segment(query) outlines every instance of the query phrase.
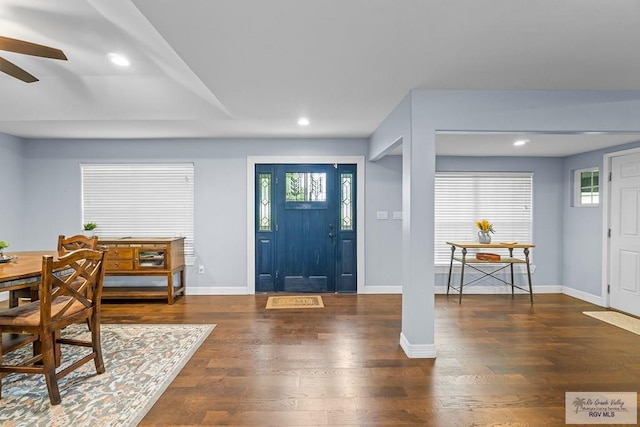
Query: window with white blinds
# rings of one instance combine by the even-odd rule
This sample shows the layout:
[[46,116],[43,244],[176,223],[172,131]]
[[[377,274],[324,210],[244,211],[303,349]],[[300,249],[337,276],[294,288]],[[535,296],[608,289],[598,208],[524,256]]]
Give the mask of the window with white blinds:
[[193,264],[195,260],[194,241],[194,163],[176,163],[173,164],[81,164],[82,182],[82,223],[93,222],[98,223],[97,234],[101,237],[185,237],[185,256],[187,264]]
[[[492,224],[496,234],[491,234],[492,242],[532,242],[532,211],[533,177],[531,173],[455,173],[437,172],[435,178],[435,236],[434,259],[435,265],[450,264],[451,248],[445,242],[449,241],[468,242],[477,242],[477,228],[474,222],[485,218]],[[492,253],[508,254],[507,250],[491,249]]]

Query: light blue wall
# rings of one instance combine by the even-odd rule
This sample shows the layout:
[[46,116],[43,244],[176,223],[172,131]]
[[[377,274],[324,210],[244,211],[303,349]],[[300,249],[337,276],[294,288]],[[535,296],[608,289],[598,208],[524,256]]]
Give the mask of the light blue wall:
[[[534,289],[549,285],[558,290],[563,283],[563,221],[565,188],[563,166],[564,162],[563,158],[533,157],[474,157],[436,156],[436,171],[473,171],[532,172],[534,177],[534,220],[533,239],[537,246],[532,252],[535,268],[533,283]],[[367,219],[366,223],[368,250],[366,271],[369,285],[381,287],[392,287],[397,291],[401,291],[402,242],[401,236],[402,226],[401,221],[391,219],[393,211],[401,210],[402,160],[401,156],[387,156],[373,163],[379,167],[375,173],[370,166],[367,179]],[[447,275],[437,269],[435,275],[435,286],[446,286]],[[388,212],[390,220],[376,220],[377,211]]]
[[[532,282],[534,287],[545,286],[562,286],[563,222],[563,158],[505,157],[460,157],[438,156],[436,160],[436,170],[442,172],[462,171],[485,172],[495,171],[506,172],[533,172],[533,242],[537,247],[531,251],[535,268]],[[436,285],[446,285],[446,274],[436,274]]]
[[[389,292],[401,292],[402,250],[402,220],[393,219],[393,211],[402,212],[402,156],[387,156],[375,162],[368,163],[366,185],[366,204],[367,208],[365,225],[367,246],[366,269],[367,285]],[[388,220],[377,220],[377,212],[387,212]]]
[[[636,142],[619,146],[566,157],[563,164],[563,239],[566,243],[562,254],[564,263],[563,278],[562,283],[579,294],[587,294],[587,298],[595,302],[602,294],[603,254],[603,211],[603,202],[597,207],[574,207],[573,198],[573,175],[575,170],[591,167],[597,167],[603,172],[603,162],[605,154],[632,148],[640,147],[640,142]],[[600,176],[600,193],[606,184],[606,177]]]
[[[428,357],[435,354],[434,335],[434,286],[430,278],[434,278],[434,269],[424,259],[433,259],[433,179],[435,172],[435,134],[440,131],[490,132],[495,131],[526,132],[530,131],[559,132],[592,131],[619,131],[640,132],[640,91],[478,91],[414,90],[392,111],[370,138],[369,157],[374,158],[385,153],[399,138],[403,138],[403,205],[405,216],[403,223],[403,299],[402,328],[400,344],[410,357]],[[572,245],[573,241],[565,241],[564,245]],[[416,216],[421,222],[411,221]]]
[[29,246],[25,246],[23,229],[26,224],[23,223],[23,208],[25,204],[24,195],[23,147],[22,142],[19,138],[0,133],[0,173],[2,185],[0,191],[2,203],[0,209],[0,239],[9,243],[9,247],[6,251],[15,251],[26,250]]
[[399,140],[403,140],[403,148],[410,148],[411,128],[411,107],[412,97],[410,92],[402,100],[389,114],[372,135],[369,140],[369,159],[380,159],[393,145],[397,144]]
[[[195,163],[195,231],[196,265],[205,265],[206,275],[198,275],[193,267],[188,267],[188,287],[211,287],[225,290],[245,288],[247,281],[247,204],[246,156],[367,156],[367,141],[362,139],[291,140],[259,139],[237,140],[27,140],[23,142],[22,165],[24,186],[24,199],[18,204],[24,206],[24,221],[28,226],[23,241],[26,248],[50,249],[59,234],[76,234],[81,228],[81,189],[80,164],[96,162],[163,162],[186,161]],[[385,286],[398,284],[401,258],[399,229],[401,221],[376,222],[374,217],[377,210],[400,210],[400,181],[398,160],[377,162],[367,162],[365,176],[365,211],[359,218],[365,222],[365,245],[366,285]],[[14,160],[21,161],[19,152]]]

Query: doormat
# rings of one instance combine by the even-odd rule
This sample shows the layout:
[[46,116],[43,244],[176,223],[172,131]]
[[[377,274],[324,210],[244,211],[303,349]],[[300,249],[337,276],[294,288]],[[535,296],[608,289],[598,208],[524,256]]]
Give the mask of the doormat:
[[324,306],[321,296],[315,295],[311,295],[309,296],[281,296],[269,297],[266,305],[266,309],[280,309],[303,308],[323,308]]
[[587,315],[636,334],[640,335],[640,319],[617,312],[611,311],[586,311],[582,313]]

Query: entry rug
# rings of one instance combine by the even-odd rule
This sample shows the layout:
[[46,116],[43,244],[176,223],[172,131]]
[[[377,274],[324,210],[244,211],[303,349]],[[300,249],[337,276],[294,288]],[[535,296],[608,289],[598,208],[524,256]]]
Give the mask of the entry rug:
[[267,301],[266,309],[280,309],[303,308],[323,308],[324,306],[321,296],[315,295],[310,295],[308,296],[281,296],[269,297]]
[[617,312],[611,311],[586,311],[582,313],[610,324],[634,333],[640,335],[640,319]]
[[[138,424],[215,327],[210,325],[155,324],[151,325],[131,324],[120,325],[112,324],[101,324],[101,332],[103,356],[106,372],[98,376],[93,362],[87,363],[59,381],[62,404],[51,406],[43,375],[10,374],[3,378],[2,397],[0,401],[0,425],[13,427],[18,426],[93,426],[134,426]],[[63,336],[89,338],[86,324],[71,325],[63,331]],[[63,359],[65,353],[70,355],[74,352],[85,352],[89,349],[63,346]],[[32,352],[30,345],[5,356],[9,360],[21,351]]]

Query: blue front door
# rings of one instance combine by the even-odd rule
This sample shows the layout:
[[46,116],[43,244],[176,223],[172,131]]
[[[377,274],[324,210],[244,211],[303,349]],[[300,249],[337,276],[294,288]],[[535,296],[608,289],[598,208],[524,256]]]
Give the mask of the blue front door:
[[355,165],[257,165],[256,170],[256,292],[352,292],[356,290],[355,257]]

